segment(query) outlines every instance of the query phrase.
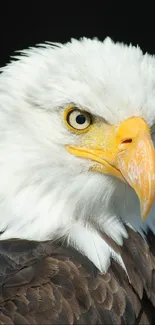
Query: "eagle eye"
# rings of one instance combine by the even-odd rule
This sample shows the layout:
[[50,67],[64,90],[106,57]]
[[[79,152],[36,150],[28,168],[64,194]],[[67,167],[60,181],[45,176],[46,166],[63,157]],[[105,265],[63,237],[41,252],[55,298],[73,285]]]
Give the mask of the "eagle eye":
[[69,128],[73,131],[79,131],[77,132],[87,131],[92,122],[92,118],[90,114],[88,112],[78,109],[80,108],[74,107],[70,107],[72,108],[68,108],[65,112],[65,114],[64,116],[65,122]]

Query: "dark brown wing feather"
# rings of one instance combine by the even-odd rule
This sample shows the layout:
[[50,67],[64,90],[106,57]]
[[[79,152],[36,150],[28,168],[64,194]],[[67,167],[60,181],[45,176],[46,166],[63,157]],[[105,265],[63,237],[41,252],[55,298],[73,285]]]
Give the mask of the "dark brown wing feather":
[[[122,257],[126,265],[129,277],[115,261],[112,261],[111,266],[106,274],[100,274],[90,261],[72,248],[66,247],[48,242],[40,243],[14,240],[5,242],[0,242],[0,324],[64,324],[93,324],[118,324],[122,325],[155,324],[155,260],[154,249],[149,250],[149,246],[139,235],[128,227],[129,238],[124,241],[124,245],[121,251]],[[151,244],[155,241],[155,237],[151,233]]]

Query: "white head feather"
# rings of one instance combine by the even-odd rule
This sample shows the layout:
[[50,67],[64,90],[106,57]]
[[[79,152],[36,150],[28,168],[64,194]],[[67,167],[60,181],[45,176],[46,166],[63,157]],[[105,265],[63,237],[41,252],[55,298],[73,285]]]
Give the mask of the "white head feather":
[[[104,231],[121,246],[122,240],[127,235],[122,222],[130,223],[136,230],[141,231],[142,224],[140,218],[139,202],[136,195],[128,186],[109,176],[90,171],[91,161],[74,157],[66,150],[65,144],[76,144],[78,135],[73,135],[65,126],[62,118],[64,109],[71,103],[116,124],[132,116],[139,116],[145,119],[151,128],[155,123],[155,58],[147,54],[143,55],[142,51],[138,48],[118,43],[114,44],[112,40],[107,37],[104,42],[84,38],[80,41],[74,40],[64,45],[58,44],[46,44],[23,51],[17,60],[3,68],[0,77],[0,217],[1,239],[16,238],[22,238],[38,240],[57,239],[64,237],[90,258],[100,270],[105,271],[109,264],[111,255],[122,264],[121,258],[110,248],[98,233],[98,229]],[[153,206],[147,222],[143,225],[144,229],[149,223],[155,230],[155,206]]]

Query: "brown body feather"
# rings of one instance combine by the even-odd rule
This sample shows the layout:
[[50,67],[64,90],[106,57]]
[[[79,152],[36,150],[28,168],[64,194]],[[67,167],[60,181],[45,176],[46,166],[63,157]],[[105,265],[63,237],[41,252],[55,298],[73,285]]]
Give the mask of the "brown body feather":
[[[107,274],[101,274],[87,258],[71,248],[48,242],[40,243],[14,240],[5,242],[0,242],[0,324],[67,324],[118,324],[125,325],[146,324],[155,324],[155,257],[154,252],[140,236],[128,227],[129,238],[125,240],[121,253],[128,272],[129,279],[119,264],[113,260]],[[151,243],[155,241],[155,237],[151,234]]]

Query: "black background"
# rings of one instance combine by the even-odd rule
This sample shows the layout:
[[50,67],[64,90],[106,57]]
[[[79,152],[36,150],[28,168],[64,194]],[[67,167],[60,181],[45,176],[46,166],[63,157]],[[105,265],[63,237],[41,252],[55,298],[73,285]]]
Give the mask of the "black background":
[[139,45],[144,52],[155,53],[155,26],[154,9],[150,6],[150,2],[144,3],[139,2],[122,4],[114,1],[104,2],[99,7],[99,2],[71,2],[51,1],[42,1],[34,2],[6,2],[0,5],[0,67],[9,62],[9,57],[17,50],[23,49],[45,41],[60,42],[64,43],[72,38],[89,37],[97,37],[102,40],[109,35],[113,40],[124,42],[128,44]]

